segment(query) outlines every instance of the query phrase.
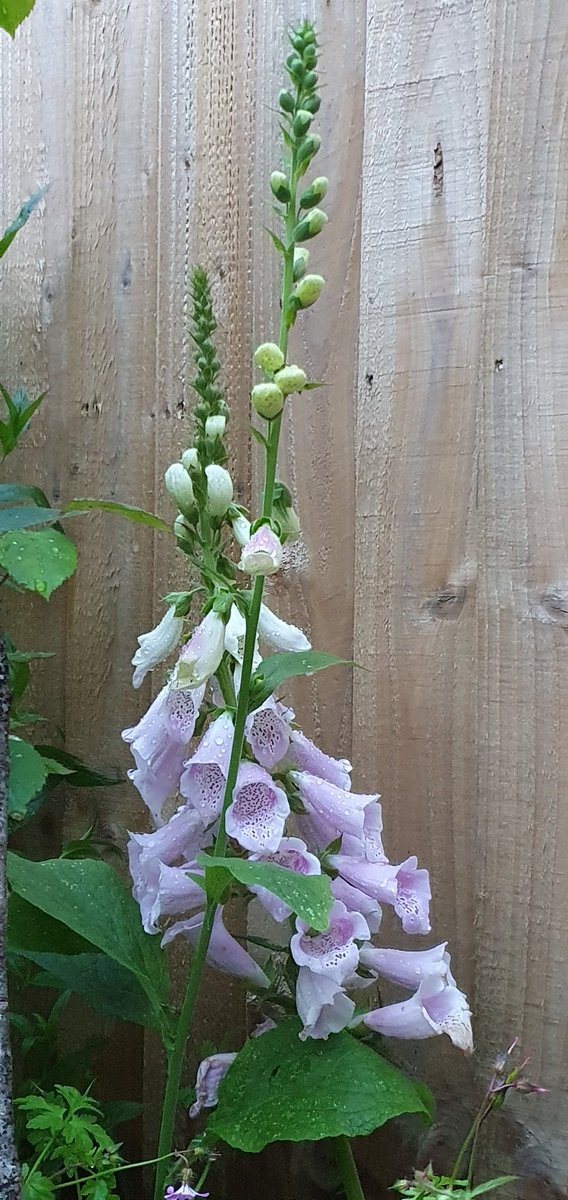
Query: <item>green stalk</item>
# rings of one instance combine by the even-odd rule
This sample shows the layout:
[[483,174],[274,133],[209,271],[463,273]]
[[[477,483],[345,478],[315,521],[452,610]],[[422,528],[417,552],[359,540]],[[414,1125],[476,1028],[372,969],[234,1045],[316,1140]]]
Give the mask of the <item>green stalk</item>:
[[[186,1046],[210,941],[218,902],[208,899],[197,945],[191,962],[184,1001],[179,1017],[174,1044],[169,1057],[157,1156],[161,1160],[172,1148],[176,1109]],[[223,857],[226,851],[227,839],[224,816],[231,802],[242,754],[259,617],[264,587],[264,577],[257,576],[254,583],[250,608],[247,617],[241,681],[235,718],[234,732],[219,830],[213,850],[213,858]],[[293,236],[297,218],[296,207],[296,163],[294,150],[291,155],[289,186],[291,195],[287,208],[285,224],[286,247],[282,280],[279,345],[286,357],[288,341],[287,307],[293,284],[294,241]],[[267,440],[262,508],[262,516],[270,517],[272,513],[281,419],[281,414],[270,422]],[[156,1170],[154,1200],[163,1200],[166,1165],[161,1161]]]
[[334,1139],[334,1146],[337,1164],[344,1194],[347,1200],[366,1200],[364,1195],[349,1139],[345,1134]]

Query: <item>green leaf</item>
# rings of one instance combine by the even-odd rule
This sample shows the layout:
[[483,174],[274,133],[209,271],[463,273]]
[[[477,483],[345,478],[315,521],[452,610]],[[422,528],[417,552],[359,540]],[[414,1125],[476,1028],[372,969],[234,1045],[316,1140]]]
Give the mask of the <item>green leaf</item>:
[[33,746],[17,737],[10,735],[9,740],[9,751],[10,765],[8,810],[11,820],[19,822],[24,819],[29,804],[44,787],[47,771],[42,757]]
[[303,651],[301,652],[287,652],[275,654],[263,660],[251,677],[251,699],[249,705],[249,711],[256,709],[286,680],[298,676],[310,675],[332,666],[354,664],[324,652],[314,651]]
[[30,1167],[25,1163],[22,1168],[22,1187],[21,1200],[55,1200],[56,1194],[53,1180],[45,1176],[41,1172],[36,1171],[30,1176]]
[[120,777],[108,775],[87,765],[78,757],[55,746],[39,744],[37,748],[44,758],[48,758],[59,764],[68,776],[67,783],[75,787],[100,787],[115,786],[123,781]]
[[0,534],[14,530],[29,528],[33,526],[55,523],[60,518],[61,514],[59,510],[41,506],[25,505],[0,508]]
[[506,1176],[497,1177],[477,1186],[468,1193],[468,1200],[473,1200],[473,1198],[486,1194],[509,1183],[516,1181],[518,1177],[514,1175],[504,1175]]
[[237,858],[220,858],[214,859],[204,854],[198,856],[198,863],[205,868],[207,884],[219,872],[228,873],[247,887],[261,886],[282,900],[295,913],[312,928],[322,931],[327,929],[333,901],[328,877],[323,875],[304,876],[275,864],[255,862]]
[[146,994],[131,972],[104,954],[100,953],[85,939],[79,936],[66,926],[12,892],[8,904],[8,947],[11,954],[19,955],[41,967],[46,974],[35,979],[33,985],[62,987],[85,997],[95,1011],[153,1028],[156,1022]]
[[266,227],[266,232],[267,232],[276,250],[281,256],[285,256],[285,248],[281,240],[274,232],[267,228]]
[[19,585],[29,590],[34,591],[48,599],[54,590],[73,574],[77,564],[77,552],[75,546],[66,536],[55,530],[50,529],[30,532],[24,531],[4,534],[0,536],[0,564]]
[[108,501],[103,501],[95,499],[84,498],[75,500],[67,504],[63,511],[63,516],[75,512],[85,512],[91,510],[96,510],[113,513],[131,521],[140,524],[167,532],[171,532],[172,526],[153,514],[134,506]]
[[33,485],[12,484],[7,483],[5,484],[0,484],[0,505],[11,504],[16,504],[22,502],[27,504],[31,503],[43,507],[50,508],[50,503],[45,493],[40,488]]
[[93,950],[92,944],[74,932],[66,925],[45,913],[12,890],[8,902],[8,947],[10,952],[27,957],[27,952],[40,950],[58,954],[72,956]]
[[8,878],[11,889],[42,911],[58,920],[133,973],[155,1007],[167,1003],[168,983],[165,957],[160,949],[159,940],[145,934],[141,926],[139,910],[129,890],[110,866],[104,862],[86,859],[61,859],[33,862],[9,852],[8,859]]
[[52,774],[58,776],[68,776],[73,772],[68,768],[43,754],[41,756],[43,760],[47,774]]
[[[42,188],[38,190],[24,202],[15,220],[8,226],[0,240],[0,259],[4,255],[18,232],[26,222],[43,197],[46,189]],[[0,26],[13,35],[17,26],[32,9],[35,0],[0,0]],[[8,27],[11,20],[14,27]]]
[[273,1030],[247,1042],[236,1058],[220,1087],[218,1107],[209,1119],[208,1129],[232,1146],[249,1153],[256,1153],[274,1141],[311,1141],[329,1137],[366,1135],[389,1120],[402,1114],[424,1112],[423,1102],[409,1079],[367,1046],[345,1032],[332,1035],[327,1041],[298,1038],[301,1026],[297,1018],[290,1018]]
[[44,970],[45,976],[40,975],[34,982],[40,986],[55,986],[72,991],[86,999],[94,1011],[150,1028],[156,1028],[156,1015],[147,995],[134,975],[126,968],[105,954],[94,952],[69,955],[38,951],[26,951],[25,956]]

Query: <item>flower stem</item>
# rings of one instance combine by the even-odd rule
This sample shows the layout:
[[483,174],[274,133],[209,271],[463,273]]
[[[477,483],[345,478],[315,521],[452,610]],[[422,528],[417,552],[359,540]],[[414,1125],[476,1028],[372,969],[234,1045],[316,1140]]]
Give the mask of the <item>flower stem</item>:
[[345,1134],[334,1139],[334,1149],[344,1194],[347,1200],[365,1200],[364,1194],[349,1139]]
[[[201,982],[201,977],[211,938],[218,903],[208,899],[197,945],[191,962],[185,995],[178,1022],[174,1044],[169,1056],[157,1156],[161,1159],[172,1149],[175,1117],[186,1045]],[[223,857],[227,847],[227,836],[225,828],[225,813],[231,802],[242,754],[258,625],[264,587],[264,577],[257,576],[254,583],[250,607],[247,617],[240,689],[237,701],[233,738],[219,829],[213,851],[213,858]],[[296,153],[292,150],[289,171],[290,200],[287,205],[285,221],[285,248],[283,260],[279,346],[286,357],[288,343],[288,306],[293,284],[294,234],[297,218],[296,190],[297,186]],[[272,516],[279,440],[282,420],[280,414],[269,423],[266,448],[264,483],[262,501],[262,517]],[[166,1165],[160,1160],[156,1169],[154,1200],[163,1200]]]

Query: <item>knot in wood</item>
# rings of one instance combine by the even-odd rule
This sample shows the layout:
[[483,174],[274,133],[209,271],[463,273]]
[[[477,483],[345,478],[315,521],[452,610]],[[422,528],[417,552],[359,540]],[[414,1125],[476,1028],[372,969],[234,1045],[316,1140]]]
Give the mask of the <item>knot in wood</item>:
[[466,587],[462,584],[449,586],[437,591],[427,602],[427,607],[430,611],[431,615],[439,619],[446,618],[456,618],[460,613],[465,601],[466,593]]

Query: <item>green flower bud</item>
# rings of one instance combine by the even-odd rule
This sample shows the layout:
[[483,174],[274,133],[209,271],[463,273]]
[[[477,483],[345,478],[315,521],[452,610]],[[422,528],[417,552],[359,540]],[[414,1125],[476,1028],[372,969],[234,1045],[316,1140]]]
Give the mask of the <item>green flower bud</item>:
[[266,419],[270,419],[278,415],[282,410],[284,403],[284,395],[283,391],[276,383],[266,383],[255,385],[252,390],[251,396],[253,405],[257,413]]
[[302,61],[297,54],[293,53],[288,56],[286,60],[286,65],[290,73],[293,78],[301,78],[305,73]]
[[296,247],[294,251],[293,276],[294,282],[297,282],[306,272],[310,256],[310,252],[305,247]]
[[312,25],[306,22],[302,31],[302,36],[306,45],[316,44],[316,35]]
[[273,194],[281,203],[285,204],[289,202],[291,195],[286,175],[280,171],[273,171],[270,177],[270,187]]
[[305,387],[307,380],[305,372],[296,365],[291,364],[281,369],[275,376],[275,383],[283,394],[287,395],[296,392],[301,392]]
[[198,452],[196,447],[190,447],[184,451],[181,457],[181,461],[184,468],[188,471],[199,468],[199,461]]
[[186,469],[180,462],[172,464],[166,471],[164,478],[166,490],[179,509],[181,513],[186,515],[191,512],[195,504],[192,482]]
[[310,134],[303,139],[298,148],[297,155],[297,161],[298,165],[310,161],[318,151],[321,145],[321,139],[319,135],[315,134]]
[[303,56],[304,64],[308,67],[315,67],[317,60],[317,48],[313,43],[305,45]]
[[291,541],[297,539],[301,532],[301,527],[299,517],[292,506],[278,512],[278,519],[281,527],[282,539],[286,539]]
[[319,204],[326,194],[328,186],[328,179],[325,177],[317,177],[305,191],[301,195],[299,201],[300,207],[307,209]]
[[205,433],[207,437],[214,438],[218,437],[222,438],[225,432],[226,424],[226,417],[222,415],[213,415],[208,417],[205,424]]
[[294,241],[301,242],[310,239],[318,234],[323,228],[328,219],[327,215],[320,208],[313,208],[298,224],[295,228],[294,233]]
[[304,40],[303,35],[299,33],[291,36],[290,41],[295,50],[300,54],[302,54],[304,50]]
[[303,109],[304,109],[310,112],[314,115],[318,112],[321,104],[321,100],[319,95],[315,94],[306,98],[303,103]]
[[293,114],[295,107],[295,102],[293,96],[285,89],[279,93],[279,105],[282,110],[289,114]]
[[292,125],[292,130],[295,137],[303,137],[307,132],[313,119],[312,115],[306,110],[300,109],[294,118]]
[[285,359],[280,347],[275,343],[268,342],[260,345],[256,350],[254,355],[255,363],[259,367],[267,374],[271,375],[283,366]]
[[228,509],[233,497],[233,486],[230,474],[225,468],[217,464],[210,464],[204,469],[207,480],[207,494],[210,513],[215,517],[222,517]]
[[299,302],[301,308],[306,308],[315,303],[319,297],[325,284],[324,278],[321,275],[311,274],[303,277],[297,284],[294,290],[293,294]]
[[311,70],[305,75],[304,82],[304,86],[309,90],[316,87],[318,82],[318,75],[316,71]]

